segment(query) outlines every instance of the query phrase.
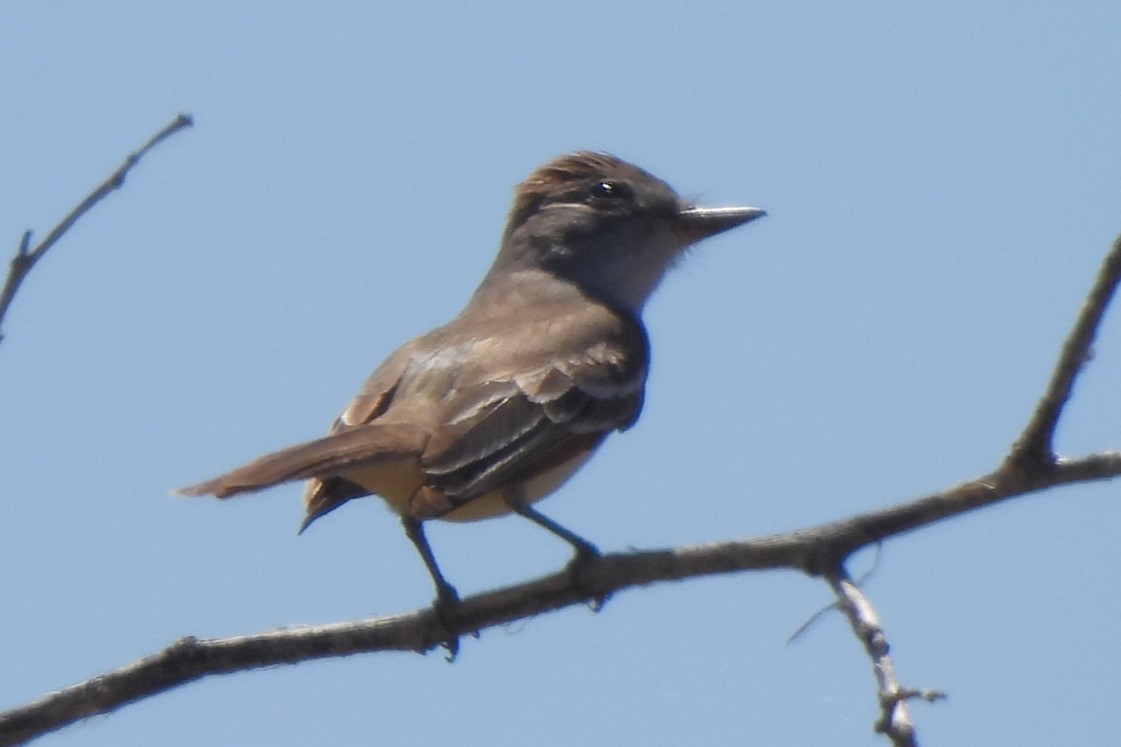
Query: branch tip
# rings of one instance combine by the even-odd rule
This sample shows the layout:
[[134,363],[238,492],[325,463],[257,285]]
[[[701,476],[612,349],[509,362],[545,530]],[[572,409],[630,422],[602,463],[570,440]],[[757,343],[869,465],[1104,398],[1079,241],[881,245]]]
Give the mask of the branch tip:
[[[34,266],[79,219],[109,194],[122,186],[128,173],[148,151],[173,134],[193,124],[192,118],[186,114],[179,114],[175,119],[153,136],[137,150],[127,156],[121,166],[87,196],[47,234],[46,238],[35,247],[31,249],[31,229],[25,230],[16,253],[10,264],[10,268],[0,295],[0,327],[22,283]],[[0,342],[4,336],[0,333]]]

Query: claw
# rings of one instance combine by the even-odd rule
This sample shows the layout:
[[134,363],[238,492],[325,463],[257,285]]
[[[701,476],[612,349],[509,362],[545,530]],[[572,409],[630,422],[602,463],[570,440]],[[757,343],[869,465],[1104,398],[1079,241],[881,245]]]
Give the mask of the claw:
[[[576,552],[566,567],[568,573],[572,581],[573,586],[581,590],[587,586],[585,572],[589,564],[601,557],[601,552],[594,546],[589,543],[576,546]],[[605,605],[610,597],[610,593],[591,596],[588,602],[589,608],[594,612],[598,613]]]
[[441,645],[446,651],[445,660],[450,663],[456,659],[459,651],[459,634],[454,632],[454,625],[460,604],[460,600],[457,591],[449,584],[445,583],[437,587],[437,597],[433,603],[433,611],[437,621],[445,634],[441,640]]

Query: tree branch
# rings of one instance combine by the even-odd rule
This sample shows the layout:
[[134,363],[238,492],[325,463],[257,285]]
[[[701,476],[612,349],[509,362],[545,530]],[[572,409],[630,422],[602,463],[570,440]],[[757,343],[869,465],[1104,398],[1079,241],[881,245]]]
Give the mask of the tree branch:
[[1007,458],[1017,468],[1026,470],[1055,460],[1053,446],[1054,432],[1063,409],[1071,395],[1074,383],[1084,364],[1092,358],[1092,344],[1103,317],[1121,279],[1121,236],[1118,236],[1104,261],[1091,291],[1084,302],[1074,326],[1065,341],[1048,386],[1023,432],[1017,440]]
[[843,558],[862,547],[972,509],[1068,483],[1121,476],[1121,451],[1057,462],[1052,469],[1008,480],[1000,471],[903,504],[808,529],[750,539],[669,549],[605,555],[587,562],[576,576],[566,571],[466,599],[445,631],[432,609],[331,625],[278,629],[259,634],[212,640],[184,638],[158,653],[121,668],[45,696],[31,703],[0,714],[0,746],[17,744],[92,715],[103,714],[130,703],[207,676],[322,658],[392,650],[425,652],[441,645],[448,634],[469,634],[572,605],[588,603],[632,587],[699,576],[754,570],[792,568],[836,578]]
[[[22,283],[34,266],[79,219],[109,194],[122,186],[128,173],[148,151],[180,130],[190,127],[194,123],[190,115],[181,114],[153,136],[137,150],[127,156],[118,169],[88,195],[58,224],[50,231],[46,238],[35,247],[30,249],[31,230],[24,231],[15,255],[11,261],[9,272],[0,295],[0,328],[2,328],[4,318]],[[0,332],[0,343],[4,336]]]

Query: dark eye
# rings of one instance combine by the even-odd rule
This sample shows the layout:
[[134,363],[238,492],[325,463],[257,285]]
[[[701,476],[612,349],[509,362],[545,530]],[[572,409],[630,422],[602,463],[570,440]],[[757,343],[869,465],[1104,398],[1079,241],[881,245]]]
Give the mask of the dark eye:
[[631,197],[633,193],[628,185],[624,183],[612,180],[604,180],[599,182],[593,187],[591,195],[592,199],[603,201],[615,201]]

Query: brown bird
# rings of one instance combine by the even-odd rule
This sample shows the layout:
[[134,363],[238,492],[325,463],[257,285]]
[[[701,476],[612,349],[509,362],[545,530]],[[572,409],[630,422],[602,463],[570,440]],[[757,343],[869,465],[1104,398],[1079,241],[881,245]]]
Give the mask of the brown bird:
[[446,610],[459,598],[439,569],[424,534],[422,521],[437,518],[464,522],[513,512],[528,518],[573,545],[579,559],[599,554],[592,544],[541,514],[530,505],[552,492],[582,466],[609,433],[632,426],[641,412],[649,363],[649,342],[639,314],[650,294],[689,245],[765,215],[754,207],[703,208],[683,200],[668,184],[632,164],[604,153],[578,152],[555,159],[534,171],[518,188],[496,260],[463,311],[450,322],[403,345],[386,359],[332,426],[328,436],[269,454],[219,477],[178,491],[186,495],[213,494],[221,499],[295,480],[308,480],[304,496],[307,514],[300,529],[351,499],[375,493],[396,510],[435,583],[438,608]]

